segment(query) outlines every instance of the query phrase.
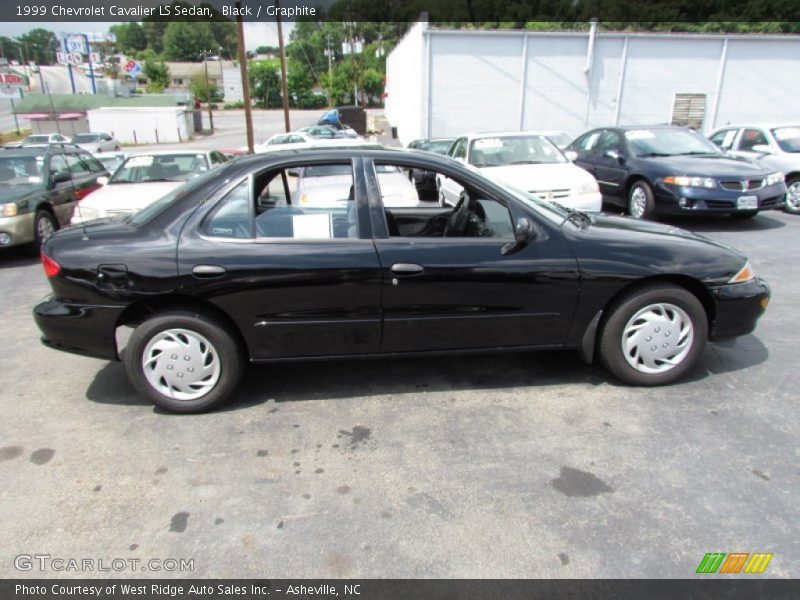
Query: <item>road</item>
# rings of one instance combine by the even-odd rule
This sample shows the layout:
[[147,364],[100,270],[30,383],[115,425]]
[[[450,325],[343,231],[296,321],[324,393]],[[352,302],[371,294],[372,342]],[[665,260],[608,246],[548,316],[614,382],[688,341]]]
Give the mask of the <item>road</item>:
[[680,384],[638,389],[621,385],[598,366],[586,367],[572,351],[423,359],[315,362],[250,367],[233,402],[215,413],[180,417],[155,410],[135,394],[119,364],[62,353],[41,346],[30,308],[50,290],[39,263],[17,251],[0,252],[0,365],[0,511],[4,522],[0,550],[0,577],[98,577],[93,573],[14,570],[13,557],[23,553],[67,558],[193,558],[195,570],[189,573],[123,572],[103,576],[290,577],[691,578],[706,552],[774,552],[765,577],[796,577],[800,567],[797,525],[800,520],[800,406],[797,393],[797,332],[800,328],[800,261],[795,260],[800,218],[775,211],[744,222],[725,219],[675,222],[745,251],[757,272],[772,285],[773,300],[753,335],[707,347],[695,372]]

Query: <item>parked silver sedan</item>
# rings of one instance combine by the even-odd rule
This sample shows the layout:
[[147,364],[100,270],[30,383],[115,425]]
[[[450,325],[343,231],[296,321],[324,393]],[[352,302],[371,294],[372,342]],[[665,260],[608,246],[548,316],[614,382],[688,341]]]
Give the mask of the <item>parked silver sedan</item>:
[[119,151],[121,148],[120,142],[107,133],[90,132],[75,135],[72,139],[72,143],[91,153],[96,153],[114,151]]

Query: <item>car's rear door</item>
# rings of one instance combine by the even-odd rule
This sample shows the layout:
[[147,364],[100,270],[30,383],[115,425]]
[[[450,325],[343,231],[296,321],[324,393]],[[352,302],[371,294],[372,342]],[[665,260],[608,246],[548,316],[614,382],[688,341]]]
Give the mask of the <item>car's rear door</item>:
[[207,299],[233,318],[244,336],[253,360],[375,353],[380,347],[380,268],[376,251],[371,239],[365,188],[359,160],[347,157],[334,162],[351,164],[354,174],[351,200],[345,186],[344,197],[336,206],[315,207],[312,200],[302,207],[292,205],[295,171],[316,162],[296,159],[256,170],[245,178],[231,183],[211,203],[213,208],[202,207],[189,221],[182,232],[178,248],[178,268],[187,292]]
[[[373,231],[382,269],[383,353],[456,350],[485,348],[558,346],[564,342],[578,296],[578,269],[573,253],[557,228],[542,227],[537,238],[518,251],[505,253],[502,249],[513,242],[514,213],[509,209],[510,199],[492,187],[476,190],[468,180],[461,180],[474,196],[483,224],[483,237],[445,237],[441,235],[409,236],[392,224],[393,210],[382,207],[379,182],[368,159],[365,164],[369,188]],[[436,171],[440,175],[458,178],[435,167],[405,159],[397,159],[391,163],[402,168],[416,168]],[[427,211],[432,221],[440,219],[441,208],[417,208],[421,219]],[[406,215],[415,208],[404,209]]]
[[621,134],[614,130],[605,130],[597,146],[597,152],[593,154],[594,174],[598,182],[601,192],[606,199],[612,199],[618,203],[624,200],[624,184],[628,170],[626,169],[627,159],[624,142]]

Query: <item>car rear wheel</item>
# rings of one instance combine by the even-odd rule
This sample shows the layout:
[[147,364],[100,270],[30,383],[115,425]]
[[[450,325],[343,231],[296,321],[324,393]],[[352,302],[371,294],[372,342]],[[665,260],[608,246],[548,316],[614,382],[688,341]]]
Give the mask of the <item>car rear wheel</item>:
[[800,177],[794,177],[786,182],[787,190],[785,205],[785,211],[794,214],[800,214]]
[[735,219],[744,220],[750,219],[754,217],[758,214],[758,211],[743,211],[741,212],[731,213],[731,217]]
[[58,224],[54,216],[47,210],[41,209],[36,212],[34,219],[34,241],[27,246],[28,253],[32,255],[38,255],[44,242],[58,229]]
[[669,284],[653,284],[633,290],[622,297],[610,308],[609,315],[602,327],[599,339],[599,353],[601,361],[610,372],[625,383],[646,386],[669,384],[681,378],[695,366],[707,340],[708,321],[704,308],[696,297],[684,288]]
[[651,217],[655,210],[654,203],[654,196],[651,187],[644,181],[636,181],[630,188],[628,196],[628,211],[629,215],[637,219],[646,219]]
[[132,334],[124,357],[126,369],[130,380],[138,392],[158,406],[170,411],[182,413],[194,413],[209,410],[226,400],[235,390],[242,374],[244,361],[239,345],[234,337],[214,318],[193,310],[176,310],[156,315],[139,325]]

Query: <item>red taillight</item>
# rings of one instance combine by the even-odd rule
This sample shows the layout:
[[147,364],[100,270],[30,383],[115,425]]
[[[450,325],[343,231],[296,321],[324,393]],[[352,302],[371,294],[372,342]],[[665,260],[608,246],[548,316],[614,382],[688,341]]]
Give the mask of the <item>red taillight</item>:
[[61,267],[56,261],[49,257],[42,251],[41,254],[41,259],[44,270],[47,277],[51,278],[59,274]]
[[99,183],[93,183],[86,187],[75,190],[75,194],[76,200],[81,200],[87,196],[94,191],[102,187]]

